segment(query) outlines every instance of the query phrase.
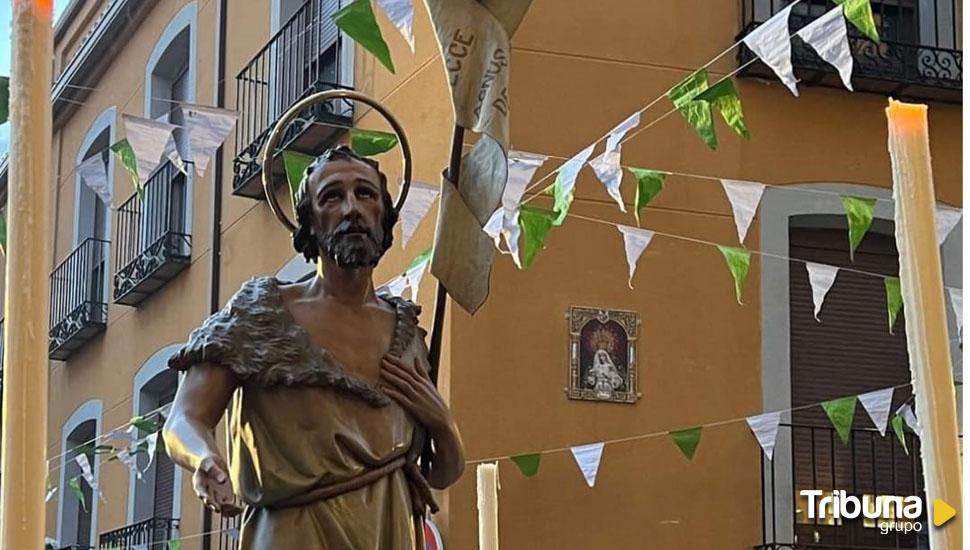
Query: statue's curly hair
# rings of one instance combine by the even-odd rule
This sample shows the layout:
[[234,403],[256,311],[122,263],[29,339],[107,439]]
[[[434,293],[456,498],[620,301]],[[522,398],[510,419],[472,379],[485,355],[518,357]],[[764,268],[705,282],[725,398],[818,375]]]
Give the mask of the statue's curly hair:
[[305,170],[295,196],[297,224],[297,229],[293,234],[293,245],[296,252],[303,254],[307,261],[314,262],[320,255],[319,248],[311,230],[312,220],[312,205],[308,187],[311,175],[316,171],[323,168],[327,163],[336,160],[344,160],[361,162],[373,168],[379,176],[381,198],[384,208],[384,214],[381,221],[384,235],[381,245],[381,256],[393,245],[393,229],[398,220],[398,215],[387,187],[387,177],[380,169],[378,161],[359,155],[344,144],[326,150],[313,161]]

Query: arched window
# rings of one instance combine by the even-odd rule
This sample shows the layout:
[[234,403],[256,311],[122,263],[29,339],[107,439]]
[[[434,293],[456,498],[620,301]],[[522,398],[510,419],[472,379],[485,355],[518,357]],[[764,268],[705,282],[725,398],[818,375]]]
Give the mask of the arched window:
[[[148,456],[138,455],[138,469],[144,471],[140,480],[133,471],[129,477],[129,495],[128,518],[130,524],[150,519],[179,519],[180,505],[181,472],[168,457],[163,441],[159,436],[156,452],[149,465]],[[134,379],[133,392],[133,416],[144,416],[159,410],[172,403],[179,383],[179,375],[166,367],[167,359],[178,349],[179,345],[172,345],[161,349],[152,355],[139,370]],[[163,416],[153,415],[151,419],[162,422]],[[147,434],[138,434],[142,437]]]
[[[63,547],[73,545],[94,547],[96,543],[98,499],[88,484],[83,478],[80,465],[76,461],[79,446],[91,443],[101,432],[102,404],[100,400],[91,400],[80,406],[64,424],[62,432],[60,466],[58,524],[58,542]],[[88,457],[95,480],[99,479],[99,466],[96,456]],[[83,504],[71,487],[70,483],[73,478],[78,478],[78,484],[84,500]]]
[[[176,147],[181,158],[187,160],[192,159],[184,117],[180,105],[184,103],[194,103],[196,95],[196,46],[198,39],[196,2],[191,2],[181,9],[163,31],[152,52],[146,65],[145,82],[145,117],[168,122],[177,126],[174,132]],[[150,241],[168,231],[184,234],[191,234],[191,184],[193,171],[189,170],[188,178],[176,177],[164,182],[150,183],[146,188],[145,207],[166,210],[169,214],[153,213],[142,217],[142,234]],[[167,221],[158,227],[147,227],[148,220]]]
[[[75,227],[74,236],[75,247],[90,237],[109,241],[111,220],[110,211],[111,205],[105,203],[99,196],[80,176],[76,175]],[[111,107],[99,115],[92,124],[84,138],[76,158],[76,166],[94,156],[100,156],[105,165],[108,189],[112,188],[113,160],[108,147],[114,142],[116,109]]]

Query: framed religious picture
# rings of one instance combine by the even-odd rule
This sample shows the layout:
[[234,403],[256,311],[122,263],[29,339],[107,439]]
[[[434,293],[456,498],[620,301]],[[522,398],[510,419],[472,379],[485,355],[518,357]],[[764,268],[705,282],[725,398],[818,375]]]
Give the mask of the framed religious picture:
[[639,313],[629,311],[601,309],[597,308],[570,306],[568,314],[569,340],[569,362],[567,395],[571,399],[625,403],[635,403],[642,395],[638,392],[637,361],[638,337],[640,325]]

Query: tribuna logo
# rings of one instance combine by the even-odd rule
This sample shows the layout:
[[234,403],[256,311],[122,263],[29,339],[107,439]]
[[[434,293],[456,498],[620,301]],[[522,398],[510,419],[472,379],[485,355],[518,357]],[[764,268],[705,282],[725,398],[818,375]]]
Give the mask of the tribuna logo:
[[829,496],[823,496],[824,492],[820,490],[803,490],[798,494],[808,498],[808,519],[824,519],[828,517],[835,519],[857,519],[860,515],[868,519],[879,520],[878,527],[883,535],[891,531],[909,533],[922,531],[922,523],[918,521],[923,511],[923,500],[918,496],[909,496],[863,495],[861,498],[849,495],[843,490],[832,491]]
[[[860,515],[870,519],[895,518],[917,519],[922,515],[923,507],[922,498],[915,496],[906,496],[863,495],[861,498],[849,495],[843,490],[833,491],[830,496],[821,496],[825,493],[820,490],[801,490],[800,495],[808,498],[808,519],[824,519],[829,516],[836,519],[857,519]],[[816,497],[823,497],[818,499],[816,504]]]

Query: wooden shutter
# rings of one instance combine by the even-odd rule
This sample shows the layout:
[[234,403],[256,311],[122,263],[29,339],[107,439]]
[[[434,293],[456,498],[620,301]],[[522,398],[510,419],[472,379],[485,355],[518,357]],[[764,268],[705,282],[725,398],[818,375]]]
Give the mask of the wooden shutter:
[[[790,257],[842,268],[826,297],[817,322],[814,318],[812,292],[804,262],[790,261],[790,345],[792,406],[797,407],[907,383],[910,379],[903,313],[897,319],[893,335],[889,334],[884,279],[850,270],[893,276],[898,275],[898,257],[893,236],[875,233],[868,234],[851,261],[846,229],[808,228],[791,227],[790,232]],[[847,446],[834,434],[831,423],[821,407],[815,406],[793,412],[793,426],[779,435],[792,437],[795,495],[801,489],[846,490],[849,494],[922,495],[917,439],[909,435],[909,456],[896,441],[890,427],[885,437],[880,436],[861,404],[857,404],[851,441]],[[882,536],[877,529],[865,527],[859,521],[841,526],[795,525],[800,540],[811,540],[817,535],[821,544],[842,544],[871,547],[908,547],[915,537]],[[895,391],[891,413],[911,396],[911,387]]]

